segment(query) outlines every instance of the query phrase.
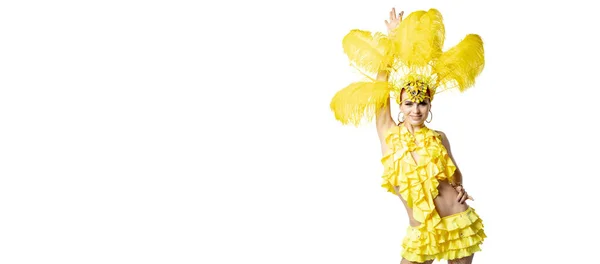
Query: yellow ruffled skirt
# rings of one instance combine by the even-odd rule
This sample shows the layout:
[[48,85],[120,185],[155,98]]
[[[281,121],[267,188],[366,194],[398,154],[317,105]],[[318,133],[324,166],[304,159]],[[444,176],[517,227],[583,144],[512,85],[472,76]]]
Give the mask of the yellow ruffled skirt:
[[416,227],[408,226],[407,233],[402,242],[402,257],[412,262],[423,262],[434,259],[440,260],[443,259],[448,260],[457,259],[469,256],[480,250],[480,245],[486,237],[482,221],[473,208],[470,207],[463,212],[444,217],[440,223],[436,225],[434,229],[424,227],[423,225]]

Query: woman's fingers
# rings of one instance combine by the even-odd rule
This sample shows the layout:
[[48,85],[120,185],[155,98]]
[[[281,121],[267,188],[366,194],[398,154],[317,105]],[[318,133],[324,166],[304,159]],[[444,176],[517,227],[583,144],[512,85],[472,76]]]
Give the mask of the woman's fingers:
[[465,193],[464,191],[460,190],[457,196],[457,202],[462,203],[463,197]]
[[466,192],[464,192],[462,197],[461,199],[461,203],[465,203],[469,196],[468,195]]
[[469,196],[462,186],[458,185],[460,186],[456,186],[455,189],[458,192],[457,197],[457,201],[461,203],[463,203],[467,200],[471,200],[474,201],[473,197]]
[[386,27],[392,25],[392,23],[398,23],[402,21],[402,17],[404,13],[404,11],[399,12],[401,13],[396,13],[396,12],[395,8],[391,8],[393,9],[389,12],[389,21],[387,20],[385,20]]
[[465,201],[468,200],[474,201],[473,197],[469,195],[465,192],[464,191],[461,199],[461,203],[467,202]]

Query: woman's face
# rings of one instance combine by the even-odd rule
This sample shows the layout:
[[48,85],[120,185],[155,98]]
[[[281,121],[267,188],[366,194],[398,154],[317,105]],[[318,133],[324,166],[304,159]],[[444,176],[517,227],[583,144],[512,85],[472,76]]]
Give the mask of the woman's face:
[[428,114],[431,107],[430,100],[431,99],[427,98],[420,103],[416,103],[409,100],[407,94],[406,90],[403,90],[401,97],[401,102],[400,109],[404,116],[404,122],[408,122],[410,124],[414,126],[421,126],[425,121],[428,117]]

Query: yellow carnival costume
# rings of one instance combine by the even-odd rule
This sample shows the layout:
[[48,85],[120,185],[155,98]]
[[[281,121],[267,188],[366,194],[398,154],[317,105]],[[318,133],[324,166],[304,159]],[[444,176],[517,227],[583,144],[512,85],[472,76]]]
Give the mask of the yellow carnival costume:
[[[475,79],[484,68],[484,52],[482,39],[477,34],[469,34],[457,45],[442,53],[445,31],[441,14],[435,8],[428,11],[416,11],[407,16],[389,36],[362,30],[352,30],[343,38],[343,47],[353,66],[365,76],[366,80],[352,83],[334,95],[330,106],[337,120],[344,124],[351,124],[358,126],[363,119],[370,120],[387,104],[392,93],[398,103],[403,89],[407,90],[408,99],[417,103],[428,97],[432,101],[435,94],[450,89],[456,89],[462,92],[474,85]],[[422,224],[416,227],[409,226],[402,242],[403,249],[402,257],[412,262],[422,262],[433,259],[456,259],[469,256],[480,250],[480,245],[486,237],[482,221],[473,208],[469,207],[466,211],[446,217],[440,217],[435,208],[434,199],[438,194],[439,181],[446,180],[453,184],[456,168],[442,143],[440,134],[426,127],[412,133],[403,125],[392,127],[387,133],[385,139],[389,150],[381,160],[384,167],[382,187],[393,194],[401,196],[412,210],[413,217]],[[389,77],[387,81],[376,80],[377,72],[386,71]],[[416,163],[410,152],[416,152],[420,158]]]

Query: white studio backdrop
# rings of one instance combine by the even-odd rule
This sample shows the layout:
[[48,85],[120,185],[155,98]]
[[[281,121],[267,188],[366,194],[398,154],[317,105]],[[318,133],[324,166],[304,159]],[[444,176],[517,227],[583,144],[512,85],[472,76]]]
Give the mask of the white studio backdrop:
[[373,123],[357,128],[338,124],[328,106],[335,92],[358,79],[342,51],[341,39],[352,28],[383,32],[390,7],[409,12],[437,8],[444,15],[446,30],[445,50],[456,44],[468,33],[477,33],[485,40],[486,66],[474,87],[463,94],[449,92],[435,96],[431,128],[447,133],[468,191],[476,200],[468,203],[483,217],[488,237],[474,263],[548,263],[594,261],[594,204],[592,197],[598,185],[597,154],[596,62],[598,58],[594,10],[582,1],[546,3],[531,1],[297,1],[293,2],[237,1],[204,2],[198,1],[4,1],[0,7],[0,263],[400,263],[400,245],[408,221],[400,200],[381,188],[380,148]]

